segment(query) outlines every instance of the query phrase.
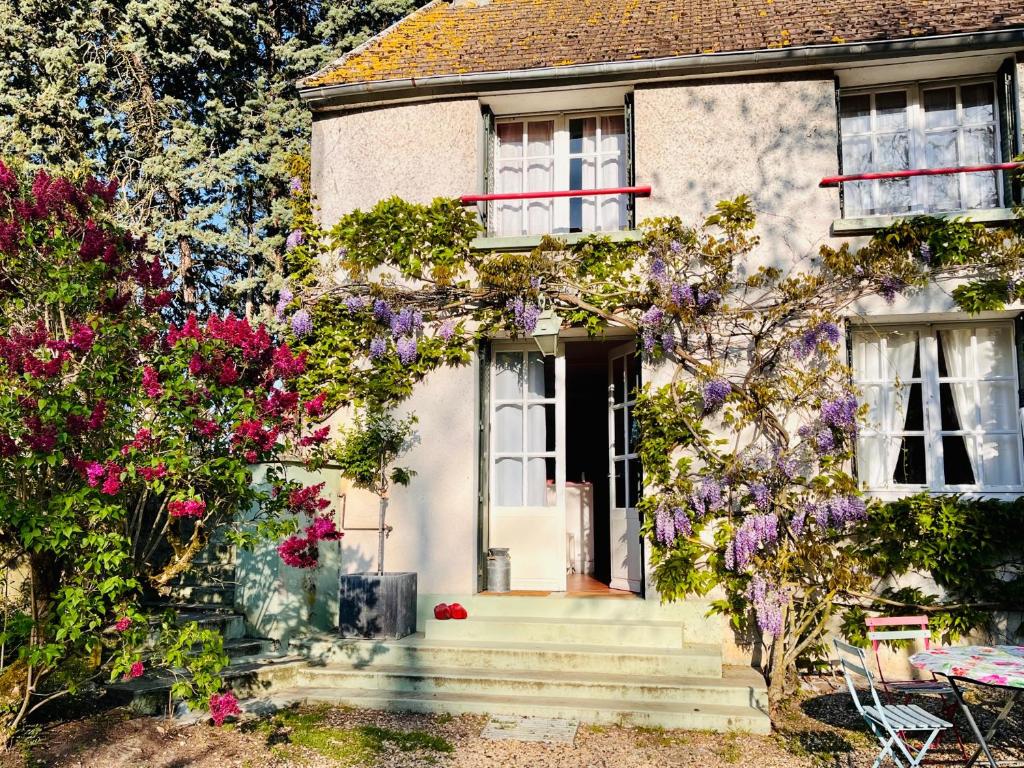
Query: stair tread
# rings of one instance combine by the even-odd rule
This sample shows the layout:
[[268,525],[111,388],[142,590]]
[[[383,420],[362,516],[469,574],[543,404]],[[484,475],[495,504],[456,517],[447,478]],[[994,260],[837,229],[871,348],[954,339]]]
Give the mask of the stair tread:
[[[542,643],[522,641],[471,640],[448,638],[442,640],[425,638],[423,633],[416,633],[404,639],[386,642],[396,647],[405,646],[423,650],[470,649],[505,651],[525,651],[545,654],[566,653],[577,653],[620,657],[626,655],[680,657],[702,656],[721,657],[720,645],[690,643],[668,648],[664,647],[591,645],[571,643]],[[338,647],[379,646],[382,642],[353,639],[329,638],[314,638],[310,642],[332,642]]]
[[538,670],[521,669],[517,670],[504,670],[489,668],[455,667],[418,667],[395,665],[386,665],[354,668],[339,664],[329,665],[310,668],[307,673],[316,676],[328,676],[335,674],[354,676],[377,674],[398,677],[441,677],[459,679],[507,680],[591,684],[622,684],[651,687],[656,686],[662,687],[747,688],[765,689],[764,680],[755,670],[741,667],[723,667],[723,677],[673,676]]
[[551,697],[537,696],[532,693],[521,695],[513,692],[497,694],[449,692],[419,692],[354,689],[348,690],[329,687],[297,686],[277,689],[274,694],[282,696],[295,695],[304,699],[319,700],[368,700],[462,702],[469,702],[485,704],[511,705],[525,701],[532,707],[560,707],[581,710],[621,712],[666,713],[696,713],[767,720],[768,715],[760,710],[750,706],[707,704],[698,705],[676,702],[625,700],[583,700],[565,697]]
[[643,618],[623,618],[619,617],[599,618],[580,618],[564,616],[546,616],[476,615],[462,621],[442,620],[428,617],[427,622],[431,624],[450,624],[457,623],[466,626],[470,626],[474,623],[487,623],[491,624],[502,623],[529,624],[537,625],[544,624],[567,624],[589,626],[599,626],[612,625],[621,626],[625,621],[631,626],[646,626],[660,628],[683,628],[682,622],[674,620],[662,620]]
[[[305,659],[292,655],[267,655],[240,656],[223,668],[220,674],[225,680],[252,673],[272,667],[279,667],[290,664],[300,665],[306,663]],[[160,669],[155,671],[145,673],[142,677],[127,681],[118,681],[105,685],[107,689],[128,691],[134,693],[141,693],[168,688],[174,681],[182,677],[182,672],[174,670]]]

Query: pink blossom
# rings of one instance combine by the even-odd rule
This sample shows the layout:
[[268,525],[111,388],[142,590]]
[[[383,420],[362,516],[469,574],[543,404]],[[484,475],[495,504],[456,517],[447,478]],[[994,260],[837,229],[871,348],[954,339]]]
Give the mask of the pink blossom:
[[322,415],[326,400],[326,393],[321,392],[314,398],[305,403],[304,407],[307,414],[314,417]]
[[144,674],[145,668],[141,661],[136,661],[131,666],[129,671],[125,676],[124,680],[131,680],[139,677]]
[[152,482],[154,479],[166,477],[167,471],[165,464],[161,462],[155,467],[142,467],[138,468],[139,474],[148,482]]
[[132,623],[132,619],[127,616],[123,616],[118,619],[115,625],[115,630],[122,633],[128,630]]
[[304,447],[323,444],[328,438],[331,427],[323,427],[309,435],[305,436],[300,439],[300,445]]
[[89,325],[80,323],[73,327],[71,342],[72,347],[80,351],[87,352],[91,349],[94,343],[95,336],[95,332]]
[[116,495],[119,491],[122,485],[120,476],[124,469],[111,461],[104,468],[106,475],[105,479],[101,488],[101,492],[107,495]]
[[337,530],[334,520],[326,516],[317,516],[309,526],[305,529],[308,537],[311,539],[327,541],[338,541],[344,535]]
[[283,562],[290,567],[301,568],[312,568],[318,566],[318,551],[316,545],[316,540],[309,537],[304,537],[297,535],[292,535],[285,539],[278,547],[278,552]]
[[159,382],[159,378],[155,369],[151,366],[146,366],[143,372],[142,385],[145,392],[149,397],[154,398],[158,397],[163,393],[163,389]]
[[87,482],[92,487],[98,486],[105,472],[104,466],[97,462],[93,462],[87,465],[86,470]]
[[175,500],[168,503],[168,511],[171,517],[179,518],[186,517],[202,518],[206,512],[206,505],[204,501],[196,499],[191,499],[187,500]]
[[210,697],[209,706],[212,719],[216,726],[221,726],[227,717],[241,715],[241,710],[233,693],[227,692],[223,694],[214,694]]

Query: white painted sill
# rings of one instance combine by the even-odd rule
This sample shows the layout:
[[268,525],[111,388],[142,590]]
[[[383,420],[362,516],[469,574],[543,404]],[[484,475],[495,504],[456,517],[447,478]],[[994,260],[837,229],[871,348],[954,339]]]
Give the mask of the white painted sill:
[[[540,235],[531,236],[505,237],[478,237],[471,241],[470,246],[473,250],[504,251],[514,251],[531,250],[539,245],[544,236]],[[569,233],[553,234],[549,236],[570,244],[574,244],[585,238],[592,236],[605,237],[614,242],[636,242],[642,239],[642,233],[638,230],[622,230],[607,232]]]
[[990,226],[1004,225],[1015,219],[1013,208],[994,208],[926,214],[908,213],[897,215],[851,218],[845,218],[834,220],[832,224],[832,234],[837,236],[842,235],[850,235],[873,234],[878,230],[889,226],[900,220],[904,220],[920,215],[928,215],[938,218],[962,218],[975,223],[980,223]]

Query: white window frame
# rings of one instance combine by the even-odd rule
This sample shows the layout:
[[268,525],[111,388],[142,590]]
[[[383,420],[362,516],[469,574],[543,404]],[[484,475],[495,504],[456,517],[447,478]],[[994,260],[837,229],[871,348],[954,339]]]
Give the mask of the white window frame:
[[[957,96],[957,141],[958,157],[965,157],[964,129],[986,126],[990,123],[963,124],[962,88],[966,86],[982,84],[991,85],[993,96],[993,119],[996,154],[995,162],[1002,162],[1002,127],[998,83],[994,76],[971,77],[939,79],[840,89],[840,119],[842,98],[869,95],[871,107],[869,133],[853,133],[852,137],[871,137],[896,131],[876,131],[875,101],[878,94],[902,91],[907,95],[907,128],[909,135],[909,169],[925,168],[925,138],[928,132],[950,129],[925,129],[924,91],[955,87]],[[960,208],[951,210],[928,209],[924,204],[928,177],[909,177],[911,206],[909,211],[849,213],[844,200],[843,215],[847,218],[964,212],[975,209]],[[997,209],[1005,205],[1003,171],[996,171]],[[961,205],[966,198],[967,174],[957,174]],[[850,182],[846,183],[870,184],[870,196],[873,204],[877,199],[880,180],[865,182]],[[845,142],[850,133],[840,133],[840,143]],[[859,172],[843,167],[843,174]]]
[[[495,192],[499,191],[499,167],[510,159],[500,157],[499,127],[511,123],[523,123],[522,186],[526,185],[528,175],[527,166],[529,160],[551,160],[553,166],[551,191],[570,189],[570,167],[572,158],[591,157],[597,160],[597,174],[600,175],[600,161],[611,156],[621,156],[623,171],[627,175],[629,131],[624,108],[596,110],[512,115],[506,115],[495,118],[491,154],[493,166],[491,172]],[[515,201],[494,201],[488,210],[489,236],[514,237],[544,234],[570,234],[570,197]],[[569,120],[596,118],[595,153],[570,153]],[[553,155],[528,155],[528,126],[530,122],[554,122]],[[619,116],[624,119],[625,144],[621,153],[601,151],[601,117]],[[621,195],[624,214],[620,227],[604,229],[599,204],[611,197],[589,198],[598,200],[598,210],[595,219],[596,229],[582,229],[582,234],[621,231],[629,229],[629,195]],[[522,205],[519,232],[500,232],[501,208],[507,206],[513,206]],[[532,207],[548,207],[548,225],[543,233],[530,233],[528,209]],[[627,186],[628,177],[623,184],[614,186]]]
[[[921,378],[908,378],[900,383],[906,388],[917,382],[922,385],[923,430],[875,429],[861,430],[887,438],[924,436],[926,484],[897,484],[890,480],[882,486],[868,486],[858,476],[858,483],[865,492],[878,497],[904,496],[909,493],[925,491],[932,493],[962,493],[982,495],[1020,495],[1024,490],[1024,448],[1020,409],[1015,409],[1014,428],[1005,430],[974,430],[975,435],[1012,435],[1017,449],[1018,476],[1022,481],[1016,485],[948,484],[938,482],[944,471],[942,437],[969,434],[972,430],[942,430],[939,384],[1012,381],[1015,393],[1020,386],[1018,372],[1014,321],[998,321],[876,325],[850,328],[853,339],[860,333],[918,332]],[[1010,375],[979,378],[976,369],[974,377],[958,378],[949,375],[939,378],[937,333],[943,330],[977,329],[997,326],[1009,329],[1012,360]],[[892,380],[861,378],[854,367],[854,383],[859,388],[872,385],[892,386]],[[972,336],[973,360],[977,365],[976,336]]]

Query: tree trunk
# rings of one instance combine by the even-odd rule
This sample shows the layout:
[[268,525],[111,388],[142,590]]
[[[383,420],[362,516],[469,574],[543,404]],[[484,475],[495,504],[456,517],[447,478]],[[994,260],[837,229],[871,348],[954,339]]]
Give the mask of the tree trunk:
[[384,553],[386,532],[385,523],[388,500],[387,496],[381,496],[379,504],[379,535],[378,558],[378,575],[384,574]]

